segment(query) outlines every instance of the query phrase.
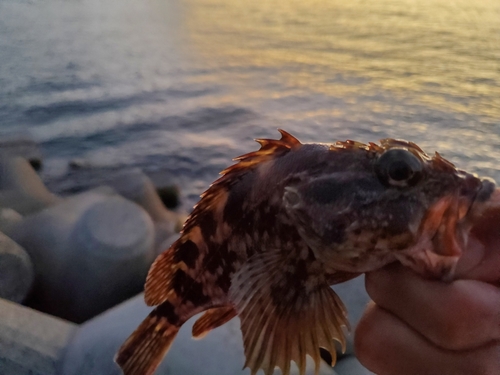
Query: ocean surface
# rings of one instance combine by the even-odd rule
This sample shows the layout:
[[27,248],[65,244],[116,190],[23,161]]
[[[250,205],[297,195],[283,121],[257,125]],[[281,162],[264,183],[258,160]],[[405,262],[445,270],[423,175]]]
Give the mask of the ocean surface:
[[[236,1],[232,0],[0,0],[0,137],[25,131],[38,141],[45,157],[42,177],[52,191],[65,194],[80,189],[82,185],[95,184],[114,171],[138,167],[157,179],[179,185],[186,210],[190,207],[233,157],[257,149],[254,138],[278,137],[277,128],[283,128],[306,142],[331,142],[348,139],[373,141],[386,137],[405,138],[432,152],[436,150],[463,168],[500,180],[500,1],[496,0],[273,0]],[[89,169],[71,172],[67,162],[76,159]]]

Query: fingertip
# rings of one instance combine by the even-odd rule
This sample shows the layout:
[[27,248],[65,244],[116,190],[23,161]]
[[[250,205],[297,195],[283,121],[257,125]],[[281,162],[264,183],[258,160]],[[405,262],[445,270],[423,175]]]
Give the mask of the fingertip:
[[467,278],[467,275],[479,265],[485,256],[485,245],[473,236],[470,236],[468,241],[467,246],[459,260],[455,272],[455,278]]
[[367,308],[356,329],[354,337],[354,348],[356,356],[362,365],[376,374],[393,375],[419,375],[428,374],[453,375],[472,374],[491,375],[499,373],[498,356],[500,352],[498,341],[493,341],[486,345],[470,350],[459,351],[443,349],[436,346],[391,313],[372,303]]
[[397,332],[400,324],[397,318],[372,302],[366,310],[357,327],[354,337],[354,348],[355,354],[362,365],[371,371],[378,374],[389,374],[395,367],[394,354],[397,350],[391,349],[398,340],[393,336]]

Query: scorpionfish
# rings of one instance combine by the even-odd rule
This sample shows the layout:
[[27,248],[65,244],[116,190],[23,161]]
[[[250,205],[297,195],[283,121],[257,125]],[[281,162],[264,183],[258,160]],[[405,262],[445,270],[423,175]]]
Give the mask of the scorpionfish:
[[317,374],[320,366],[320,347],[329,350],[335,363],[335,339],[345,348],[345,335],[348,325],[344,306],[330,286],[397,261],[428,277],[451,280],[456,263],[465,246],[474,218],[487,206],[495,190],[494,182],[462,171],[438,154],[429,156],[413,142],[385,138],[379,144],[348,141],[331,144],[305,144],[281,129],[281,140],[259,139],[261,149],[236,158],[238,163],[226,169],[201,197],[185,224],[180,238],[152,264],[145,286],[146,305],[156,306],[119,350],[115,360],[126,375],[152,375],[168,351],[181,326],[197,313],[205,312],[193,325],[193,336],[199,338],[236,316],[240,317],[246,363],[253,375],[262,369],[265,375],[272,375],[277,366],[284,375],[289,375],[292,360],[296,363],[301,375],[305,373],[307,355],[314,359]]

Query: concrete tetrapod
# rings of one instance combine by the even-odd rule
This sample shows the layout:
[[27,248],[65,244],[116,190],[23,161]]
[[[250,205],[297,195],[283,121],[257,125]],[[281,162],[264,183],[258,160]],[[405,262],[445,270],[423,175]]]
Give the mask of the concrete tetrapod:
[[[113,360],[115,353],[126,338],[147,314],[152,309],[144,305],[143,296],[139,295],[128,301],[87,322],[81,326],[68,348],[60,372],[65,375],[120,375],[121,371]],[[249,368],[242,370],[244,356],[239,319],[236,318],[209,333],[203,340],[194,340],[191,336],[192,326],[198,315],[187,322],[180,331],[166,358],[155,373],[155,375],[225,375],[250,374]],[[322,362],[320,375],[336,375],[332,368]],[[314,364],[308,360],[307,375],[314,375]],[[293,366],[292,374],[297,374],[298,370]],[[281,373],[277,370],[276,375]]]
[[163,243],[174,234],[179,232],[186,217],[185,216],[167,209],[162,202],[151,179],[138,168],[124,171],[117,175],[114,179],[107,184],[112,187],[119,193],[126,198],[131,200],[143,207],[149,214],[155,224],[155,247],[159,253],[165,250]]
[[154,229],[152,221],[145,211],[135,204],[116,195],[89,208],[75,225],[69,241],[75,246],[70,262],[73,267],[71,271],[66,273],[68,282],[75,286],[73,302],[74,308],[71,314],[72,320],[81,322],[128,298],[142,290],[149,267],[154,259]]
[[19,157],[4,157],[0,159],[0,206],[13,209],[23,215],[34,213],[39,211],[56,203],[58,199],[56,196],[49,192],[35,171],[26,159]]
[[76,331],[77,325],[50,316],[0,298],[0,374],[5,375],[56,375],[63,374],[59,369],[63,354]]
[[[139,295],[119,305],[82,325],[69,346],[61,368],[64,375],[121,375],[120,370],[113,361],[114,355],[123,342],[152,309],[144,304],[143,295]],[[198,316],[191,319],[182,327],[167,356],[154,375],[225,375],[250,374],[249,369],[241,370],[244,361],[244,354],[239,319],[235,319],[212,331],[203,340],[194,340],[191,336],[191,329]],[[356,296],[345,300],[347,308],[354,319],[352,323],[353,327],[361,315],[369,299],[364,290],[364,278],[357,278],[334,288],[343,298],[349,295]],[[340,357],[334,370],[325,363],[321,364],[320,375],[372,375],[369,371],[362,367],[351,352],[352,345],[348,345],[348,352]],[[313,374],[315,369],[311,360],[308,364],[307,374]],[[294,373],[298,373],[297,368],[292,366]],[[280,371],[276,369],[275,374],[279,375]]]
[[21,303],[25,299],[32,287],[34,276],[33,266],[30,258],[23,248],[22,248],[7,236],[0,232],[0,297],[14,302]]
[[139,206],[119,196],[110,188],[100,188],[62,200],[61,203],[44,210],[37,214],[29,216],[13,227],[7,234],[26,249],[33,261],[37,277],[33,297],[29,305],[43,311],[76,322],[81,322],[128,298],[141,291],[149,267],[154,257],[154,227],[149,215]]

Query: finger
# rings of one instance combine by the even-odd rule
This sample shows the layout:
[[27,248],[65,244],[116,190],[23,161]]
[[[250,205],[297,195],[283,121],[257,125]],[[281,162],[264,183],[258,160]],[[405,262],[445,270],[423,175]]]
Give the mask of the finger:
[[463,279],[465,278],[474,279],[473,272],[476,273],[476,270],[479,269],[486,255],[487,250],[483,243],[475,237],[471,236],[468,241],[467,247],[464,251],[458,262],[455,272],[454,279]]
[[498,225],[500,222],[500,209],[487,211],[477,222],[472,229],[468,245],[457,266],[457,277],[474,279],[496,284],[500,282],[500,229]]
[[450,350],[458,350],[471,349],[485,344],[491,341],[500,339],[500,290],[493,285],[473,280],[459,280],[449,283],[424,279],[403,266],[392,266],[379,271],[368,273],[366,277],[366,289],[371,298],[380,306],[397,316],[438,346]]
[[373,304],[366,311],[357,327],[354,340],[356,355],[362,364],[371,371],[380,375],[468,375],[472,374],[491,375],[500,373],[500,350],[498,346],[492,344],[470,351],[460,352],[445,350],[435,346],[392,314]]

